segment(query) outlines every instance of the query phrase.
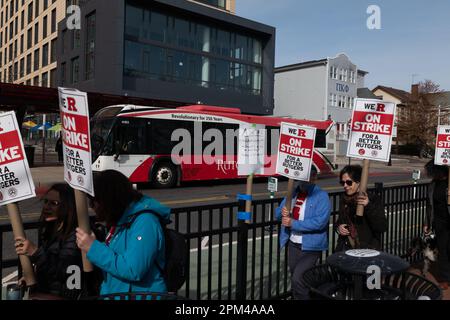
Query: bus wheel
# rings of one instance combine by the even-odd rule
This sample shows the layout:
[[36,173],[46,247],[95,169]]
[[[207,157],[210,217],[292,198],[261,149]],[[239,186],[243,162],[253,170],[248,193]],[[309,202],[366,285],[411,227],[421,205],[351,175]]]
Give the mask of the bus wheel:
[[176,168],[173,164],[167,163],[161,163],[160,165],[159,163],[153,173],[152,179],[152,183],[154,187],[159,188],[170,188],[176,185],[177,179],[177,172]]

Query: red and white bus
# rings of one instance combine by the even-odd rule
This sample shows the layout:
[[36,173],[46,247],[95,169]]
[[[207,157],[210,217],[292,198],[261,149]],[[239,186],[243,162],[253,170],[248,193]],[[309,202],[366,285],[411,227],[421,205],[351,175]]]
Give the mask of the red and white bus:
[[[246,124],[257,124],[265,126],[266,134],[265,164],[262,176],[271,176],[275,174],[280,122],[288,122],[317,128],[316,148],[324,148],[327,134],[333,121],[320,121],[300,120],[267,116],[242,115],[239,109],[196,105],[181,107],[174,109],[135,106],[127,105],[120,105],[105,108],[97,112],[91,121],[91,128],[93,156],[93,171],[113,169],[122,172],[134,183],[151,182],[156,188],[172,187],[183,181],[239,178],[237,168],[237,155],[239,126]],[[319,174],[330,173],[333,169],[331,162],[320,151],[314,150],[313,163]],[[179,132],[188,134],[192,141],[181,141]],[[179,152],[172,152],[183,142],[188,147]],[[237,133],[229,139],[231,132]],[[213,149],[215,145],[223,148]],[[221,133],[225,138],[220,140]]]

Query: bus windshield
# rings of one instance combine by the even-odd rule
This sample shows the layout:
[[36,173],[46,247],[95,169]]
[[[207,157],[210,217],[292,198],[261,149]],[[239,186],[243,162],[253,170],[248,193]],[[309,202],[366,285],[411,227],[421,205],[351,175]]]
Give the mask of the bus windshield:
[[114,107],[112,108],[108,108],[101,110],[91,119],[90,124],[91,136],[92,158],[93,163],[98,157],[101,153],[107,140],[109,134],[112,128],[117,115],[122,108],[118,107]]

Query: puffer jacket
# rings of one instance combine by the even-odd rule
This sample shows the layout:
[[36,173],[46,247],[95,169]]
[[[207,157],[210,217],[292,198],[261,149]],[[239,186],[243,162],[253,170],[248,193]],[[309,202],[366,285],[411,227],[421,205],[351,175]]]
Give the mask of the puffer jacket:
[[132,220],[137,212],[145,210],[152,210],[156,212],[164,219],[168,221],[170,214],[170,208],[164,206],[157,201],[147,196],[143,196],[138,202],[131,203],[124,213],[117,225],[116,231],[112,237],[109,245],[95,240],[87,254],[88,260],[104,271],[104,280],[101,286],[100,294],[104,294],[131,292],[150,292],[163,293],[167,291],[163,276],[159,270],[165,266],[164,255],[165,251],[164,236],[161,224],[156,216],[152,214],[141,214],[137,216],[129,227],[122,227]]

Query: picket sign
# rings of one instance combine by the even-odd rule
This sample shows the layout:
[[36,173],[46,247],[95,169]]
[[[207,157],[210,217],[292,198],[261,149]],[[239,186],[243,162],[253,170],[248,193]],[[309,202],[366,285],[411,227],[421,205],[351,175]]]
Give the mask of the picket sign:
[[[14,111],[0,114],[0,175],[1,179],[0,184],[0,205],[6,205],[13,232],[14,238],[20,237],[26,239],[26,235],[24,231],[23,224],[19,209],[17,203],[22,200],[35,197],[35,188],[26,156],[20,131]],[[29,257],[21,254],[19,258],[22,268],[25,281],[27,286],[33,286],[36,282],[32,265]]]
[[[434,163],[437,165],[441,165],[450,166],[450,126],[439,125],[437,129],[436,145],[435,152],[435,158]],[[448,185],[450,191],[450,171],[449,169]],[[448,203],[450,206],[450,195],[448,195]]]
[[310,177],[316,133],[316,128],[301,126],[295,124],[283,122],[281,125],[278,149],[276,173],[289,178],[288,183],[288,187],[286,201],[286,207],[289,213],[291,210],[291,205],[294,186],[294,181],[297,180],[309,181]]
[[[347,156],[350,158],[363,159],[363,170],[359,190],[361,194],[366,194],[369,171],[370,160],[388,162],[390,158],[396,107],[395,103],[383,101],[375,99],[356,99],[352,114],[350,139],[348,143]],[[357,215],[362,216],[364,212],[364,205],[357,205]]]
[[[89,120],[89,114],[87,94],[76,89],[58,88],[62,129],[63,152],[64,158],[64,180],[74,189],[77,212],[78,224],[81,229],[87,233],[91,232],[86,193],[94,196],[91,156],[91,150]],[[83,251],[83,271],[88,272],[93,271],[93,266],[88,260],[85,253]]]

